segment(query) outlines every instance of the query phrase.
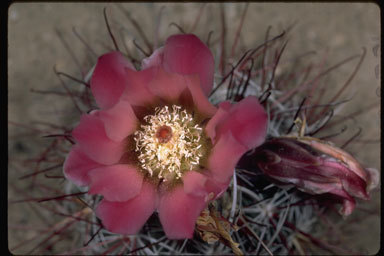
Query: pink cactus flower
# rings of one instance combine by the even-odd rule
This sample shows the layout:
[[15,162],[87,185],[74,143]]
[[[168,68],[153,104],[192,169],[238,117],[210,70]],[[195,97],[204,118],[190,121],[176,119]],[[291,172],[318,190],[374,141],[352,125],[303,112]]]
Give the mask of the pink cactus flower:
[[221,102],[217,108],[209,102],[207,96],[213,88],[214,60],[209,49],[195,35],[175,35],[168,38],[164,46],[142,61],[142,69],[138,71],[120,52],[107,53],[99,58],[91,79],[91,90],[100,109],[82,115],[78,126],[73,129],[72,134],[76,142],[66,159],[64,166],[64,173],[68,179],[81,186],[89,186],[88,194],[101,194],[103,199],[96,209],[96,214],[102,221],[105,228],[112,232],[122,234],[136,234],[155,210],[158,212],[159,219],[168,238],[173,239],[192,238],[196,220],[209,201],[217,198],[227,189],[239,158],[247,151],[260,145],[265,139],[267,127],[267,115],[255,96],[250,96],[233,105],[229,102]]

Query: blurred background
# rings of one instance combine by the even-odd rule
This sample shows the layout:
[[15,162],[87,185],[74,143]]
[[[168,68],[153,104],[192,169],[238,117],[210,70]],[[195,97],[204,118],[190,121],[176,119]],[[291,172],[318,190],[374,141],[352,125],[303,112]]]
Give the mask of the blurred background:
[[[116,32],[117,41],[126,43],[131,51],[139,51],[133,45],[133,38],[142,46],[144,43],[130,21],[121,10],[123,6],[138,22],[143,31],[151,42],[163,42],[169,35],[180,32],[172,21],[188,31],[192,30],[204,41],[208,38],[209,31],[213,31],[212,40],[216,40],[220,37],[222,20],[219,9],[223,7],[226,16],[225,25],[229,53],[245,7],[245,3],[210,3],[205,5],[198,3],[136,3],[120,4],[70,3],[15,3],[10,6],[8,14],[8,104],[9,133],[8,146],[9,156],[8,179],[8,200],[22,199],[17,190],[27,189],[27,181],[17,179],[24,174],[33,171],[23,167],[20,162],[38,155],[49,143],[48,139],[30,135],[33,129],[39,129],[39,122],[49,122],[59,125],[67,125],[78,117],[78,113],[67,111],[74,106],[69,98],[32,92],[41,90],[56,91],[63,89],[53,71],[53,67],[76,77],[86,74],[95,63],[96,57],[106,52],[108,47],[114,49],[103,18],[103,8],[107,7],[108,20]],[[315,51],[318,60],[326,56],[328,66],[335,64],[366,49],[366,56],[359,70],[342,98],[351,99],[337,115],[345,115],[359,111],[376,103],[376,107],[370,109],[348,121],[353,134],[361,126],[362,132],[357,141],[349,144],[347,150],[355,156],[364,166],[380,169],[380,79],[379,74],[380,52],[380,10],[377,5],[370,3],[250,3],[247,10],[237,50],[234,55],[234,59],[239,59],[245,50],[263,43],[268,26],[272,26],[270,34],[275,35],[283,29],[295,24],[289,35],[289,41],[282,58],[281,62],[309,51]],[[371,202],[359,202],[357,211],[346,219],[350,224],[342,226],[342,241],[364,254],[372,254],[377,252],[380,246],[380,204],[379,191],[374,191]],[[8,204],[8,226],[9,248],[12,248],[21,241],[32,238],[45,223],[32,208],[22,203]],[[326,86],[328,93],[336,92],[346,81],[355,68],[357,61],[353,61],[336,70],[322,82],[321,86]],[[76,37],[75,33],[79,34],[93,49],[95,56],[89,53],[83,43]],[[28,245],[17,248],[13,253],[28,253]],[[65,38],[66,46],[59,38]],[[195,23],[200,12],[202,17]],[[221,52],[214,52],[216,58]],[[159,38],[155,36],[157,30]]]

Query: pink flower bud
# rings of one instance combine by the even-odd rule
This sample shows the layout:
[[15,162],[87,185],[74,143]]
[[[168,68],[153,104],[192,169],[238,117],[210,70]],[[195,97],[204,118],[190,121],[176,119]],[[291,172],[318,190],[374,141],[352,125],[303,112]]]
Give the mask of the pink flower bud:
[[355,198],[369,200],[369,190],[377,186],[378,180],[378,171],[373,169],[365,169],[348,153],[328,143],[312,138],[305,137],[300,139],[288,138],[274,138],[267,141],[256,150],[249,158],[247,164],[253,166],[257,166],[266,176],[279,183],[295,185],[300,190],[312,194],[332,194],[343,201],[343,205],[340,212],[344,216],[351,214],[356,204]]

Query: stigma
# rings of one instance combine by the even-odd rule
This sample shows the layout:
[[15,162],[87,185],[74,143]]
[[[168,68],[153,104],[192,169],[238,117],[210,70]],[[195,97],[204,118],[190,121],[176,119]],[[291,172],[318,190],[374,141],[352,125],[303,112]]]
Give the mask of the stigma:
[[148,173],[150,177],[155,177],[164,181],[181,178],[185,172],[198,168],[200,161],[204,154],[204,148],[202,144],[203,130],[195,121],[192,115],[180,106],[174,105],[171,107],[166,106],[155,108],[155,113],[144,117],[139,129],[134,134],[134,139],[136,143],[135,150],[138,154],[139,165],[144,172]]
[[160,127],[159,127],[156,133],[156,136],[159,142],[162,143],[167,143],[172,137],[172,131],[171,127],[167,126],[168,125],[164,125]]

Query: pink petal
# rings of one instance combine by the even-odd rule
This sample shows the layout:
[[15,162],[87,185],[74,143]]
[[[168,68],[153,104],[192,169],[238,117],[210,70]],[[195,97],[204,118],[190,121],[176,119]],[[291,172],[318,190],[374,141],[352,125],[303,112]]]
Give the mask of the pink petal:
[[304,188],[302,189],[308,193],[315,194],[331,193],[336,194],[340,193],[337,191],[342,191],[342,187],[340,183],[334,182],[336,183],[331,182],[327,183],[326,182],[322,183],[316,181],[304,180],[295,179],[291,179],[290,183],[298,184]]
[[224,183],[228,182],[231,178],[233,174],[235,166],[240,158],[247,150],[247,148],[239,143],[237,140],[236,141],[230,131],[225,134],[222,134],[216,145],[212,149],[211,154],[208,160],[208,168],[211,172],[214,179],[220,183]]
[[156,74],[154,78],[148,85],[148,89],[155,95],[169,102],[176,101],[179,97],[182,91],[186,88],[186,84],[185,77],[177,74],[178,73],[168,73],[161,67],[157,69]]
[[346,216],[350,215],[353,211],[355,207],[356,203],[355,199],[343,191],[341,191],[340,196],[344,197],[344,199],[342,199],[343,205],[339,211],[340,214],[344,216]]
[[201,42],[199,38],[191,34],[185,34],[183,35],[175,35],[168,38],[164,47],[163,64],[167,71],[174,72],[185,75],[198,74],[201,82],[201,86],[204,94],[208,95],[212,89],[214,74],[214,59],[209,49],[205,44]]
[[341,215],[346,216],[350,215],[353,211],[355,207],[356,203],[356,202],[351,196],[350,199],[344,199],[343,201],[343,205],[341,209],[339,211]]
[[[340,200],[344,203],[339,213],[345,216],[350,215],[353,211],[355,207],[355,202],[354,198],[350,196],[347,192],[343,190],[342,186],[338,183],[321,183],[309,181],[305,181],[297,179],[292,179],[288,182],[301,185],[298,189],[311,194],[318,194],[329,193],[339,197],[337,200]],[[283,181],[287,183],[287,180]]]
[[149,91],[148,87],[148,83],[153,80],[158,68],[154,67],[139,71],[137,71],[127,68],[125,70],[127,77],[127,85],[123,94],[122,99],[126,100],[133,106],[144,106],[153,104],[156,99],[155,95]]
[[185,193],[183,186],[177,186],[171,191],[167,192],[161,196],[158,209],[160,221],[166,234],[169,239],[179,239],[192,238],[196,221],[202,210],[206,207],[206,203],[204,197],[199,197],[191,195]]
[[231,179],[228,179],[228,181],[221,183],[214,179],[214,178],[210,178],[206,181],[205,186],[205,190],[209,193],[206,197],[206,201],[216,200],[218,198],[226,191],[230,183]]
[[118,100],[122,94],[126,86],[127,78],[125,70],[126,68],[135,70],[133,66],[120,52],[115,51],[110,53],[103,55],[99,58],[92,76],[91,83],[91,89],[94,96],[98,105],[103,109],[112,107]]
[[374,168],[366,168],[365,171],[366,171],[368,175],[368,179],[367,184],[368,184],[367,189],[367,191],[369,191],[375,188],[379,185],[380,179],[380,174],[378,170]]
[[190,75],[192,76],[184,76],[185,80],[185,84],[186,84],[190,92],[193,99],[194,104],[198,111],[208,117],[212,117],[216,112],[217,110],[209,101],[207,97],[204,93],[200,85],[200,81],[198,76],[194,75],[194,76]]
[[343,190],[337,189],[335,189],[329,192],[332,194],[337,196],[339,197],[335,197],[336,201],[341,201],[343,205],[340,209],[339,212],[341,215],[346,216],[350,215],[353,211],[355,207],[356,203],[355,199],[348,194],[348,193]]
[[218,128],[218,135],[224,134],[228,131],[231,131],[235,139],[245,146],[248,150],[254,148],[258,146],[264,141],[267,131],[268,118],[266,113],[263,108],[260,104],[255,96],[249,96],[236,104],[231,108],[230,113],[227,118]]
[[367,184],[363,179],[354,172],[346,167],[341,163],[333,161],[324,161],[323,166],[324,164],[323,172],[328,175],[334,177],[338,178],[343,187],[346,192],[355,197],[367,200],[370,198],[366,190]]
[[231,108],[231,103],[228,101],[224,101],[226,102],[222,102],[219,104],[219,108],[211,119],[210,119],[205,128],[207,134],[211,139],[214,144],[216,142],[215,137],[216,139],[216,129],[218,125],[226,119],[228,115]]
[[159,67],[161,66],[163,61],[163,57],[164,47],[160,47],[154,51],[150,57],[143,59],[141,64],[142,70],[147,69],[151,67]]
[[309,144],[316,149],[324,153],[342,161],[343,162],[348,166],[348,169],[355,173],[355,174],[359,176],[366,182],[368,178],[367,173],[362,167],[356,159],[354,158],[348,153],[343,150],[336,147],[331,146],[326,143],[323,143],[319,141],[313,140],[310,141],[305,143]]
[[196,196],[206,196],[207,192],[205,188],[205,184],[207,180],[207,177],[201,173],[194,171],[189,171],[184,174],[183,179],[184,189],[184,193]]
[[97,116],[103,121],[105,128],[106,133],[109,138],[117,142],[119,142],[131,134],[137,129],[138,121],[135,115],[129,102],[121,100],[111,108],[107,110],[96,111],[91,113]]
[[90,181],[88,174],[90,170],[103,166],[102,165],[92,160],[83,153],[80,149],[78,145],[74,145],[65,160],[63,168],[65,177],[70,180],[77,185],[82,186],[87,186]]
[[157,204],[157,196],[155,187],[151,183],[143,182],[140,194],[128,201],[122,202],[111,202],[103,199],[96,209],[96,215],[101,219],[103,224],[106,229],[114,233],[132,235],[138,232],[148,219],[156,208]]
[[102,167],[92,170],[89,174],[91,182],[90,187],[89,194],[100,194],[104,196],[106,200],[111,201],[126,201],[138,195],[141,189],[143,181],[143,177],[135,167],[131,165],[120,164],[118,165],[106,166]]
[[113,141],[107,137],[103,123],[97,116],[84,114],[81,117],[79,125],[73,129],[72,134],[78,144],[80,149],[90,158],[95,161],[102,164],[107,165],[113,164],[118,162],[123,153],[124,144],[117,142]]

